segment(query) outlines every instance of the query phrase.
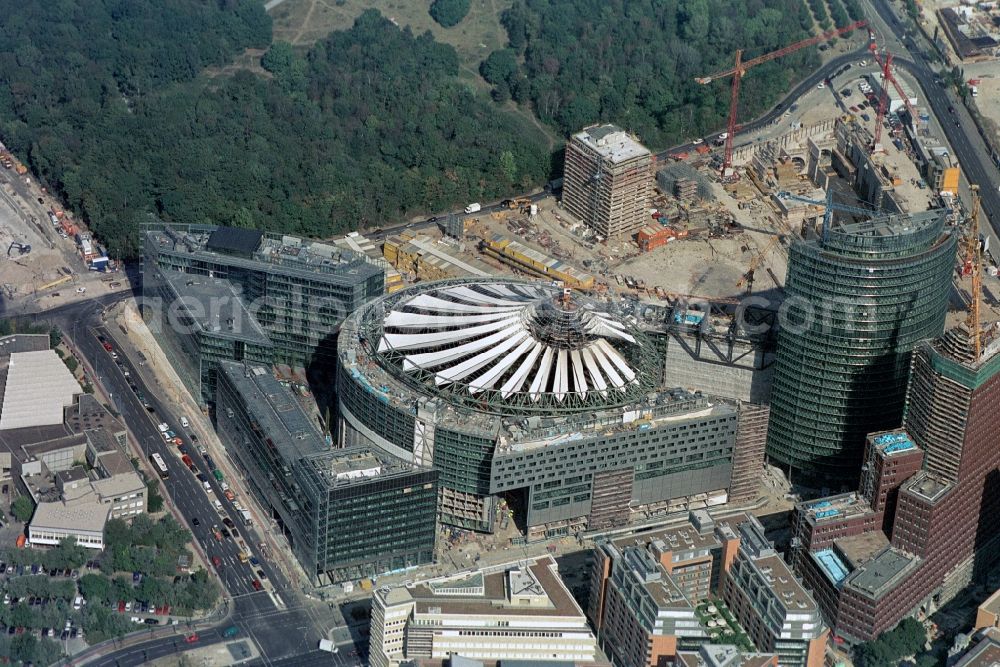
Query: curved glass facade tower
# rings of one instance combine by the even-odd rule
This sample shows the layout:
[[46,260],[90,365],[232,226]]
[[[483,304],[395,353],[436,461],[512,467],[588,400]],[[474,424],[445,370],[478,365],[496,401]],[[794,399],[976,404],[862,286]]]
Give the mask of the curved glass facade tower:
[[893,215],[833,228],[825,241],[817,239],[792,244],[771,401],[767,453],[773,463],[812,477],[852,482],[859,476],[866,433],[897,427],[901,421],[910,362],[910,352],[918,341],[939,336],[943,330],[958,236],[947,224],[944,211],[930,211],[909,215]]

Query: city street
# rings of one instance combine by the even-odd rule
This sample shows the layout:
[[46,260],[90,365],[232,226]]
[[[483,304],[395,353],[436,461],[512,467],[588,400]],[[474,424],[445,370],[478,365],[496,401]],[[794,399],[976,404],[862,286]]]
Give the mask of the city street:
[[[36,319],[60,327],[72,342],[121,416],[145,457],[156,451],[165,461],[170,473],[163,486],[178,514],[178,519],[192,530],[197,548],[210,567],[213,555],[223,561],[219,573],[230,615],[215,629],[199,629],[200,645],[223,640],[217,633],[233,624],[240,629],[240,637],[252,639],[265,657],[262,664],[307,664],[318,643],[333,623],[333,614],[325,615],[323,606],[301,598],[289,585],[279,570],[260,555],[255,546],[261,541],[255,531],[243,525],[195,446],[188,445],[195,464],[206,476],[212,490],[209,494],[182,462],[175,446],[166,444],[156,426],[162,421],[186,440],[187,430],[180,428],[179,415],[171,414],[164,406],[154,384],[148,384],[147,369],[137,364],[125,350],[119,350],[118,364],[103,347],[97,336],[110,337],[101,320],[101,311],[127,295],[109,295],[101,299],[84,301],[39,314]],[[169,635],[134,644],[135,636],[125,639],[128,646],[120,648],[109,645],[88,652],[75,660],[76,664],[131,666],[193,647],[183,643],[179,635]],[[222,516],[229,516],[238,527],[240,538],[216,539],[212,531],[213,524],[222,527]],[[334,662],[330,662],[330,654],[320,653],[326,664],[353,664],[349,652],[355,647],[344,643]],[[243,539],[250,553],[258,559],[259,566],[240,563],[238,539]],[[254,591],[253,584],[258,567],[267,575],[262,591]],[[129,385],[130,380],[148,400],[154,412],[147,411]],[[223,513],[218,512],[214,506],[216,497],[223,504]],[[247,493],[242,489],[235,489],[242,497]],[[195,517],[199,518],[199,526],[192,525]]]

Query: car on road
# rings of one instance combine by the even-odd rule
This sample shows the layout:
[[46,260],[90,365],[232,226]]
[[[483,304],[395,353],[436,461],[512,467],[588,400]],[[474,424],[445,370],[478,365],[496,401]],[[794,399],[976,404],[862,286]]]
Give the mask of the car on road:
[[213,556],[211,560],[213,564],[217,569],[221,569],[223,565],[221,558],[218,556]]
[[76,293],[78,294],[82,294],[86,292],[86,287],[81,286],[76,289]]
[[697,138],[691,141],[693,145],[698,145],[704,142],[702,138]]
[[439,217],[435,216],[430,216],[427,220],[428,223],[432,223],[437,221]]
[[869,114],[861,114],[862,119],[867,122],[871,120],[870,116],[867,115]]
[[189,438],[193,443],[197,443],[198,442],[198,438],[196,434],[194,433],[189,433]]
[[256,572],[257,575],[260,580],[265,580],[268,578],[262,569],[257,569]]
[[826,87],[825,83],[821,82],[815,87],[818,89],[823,89]]
[[222,521],[225,526],[229,528],[235,528],[235,524],[230,517],[225,517]]
[[252,580],[252,585],[255,591],[260,591],[264,588],[263,587],[260,581],[256,579]]
[[230,489],[224,492],[225,497],[230,501],[234,501],[236,497],[234,492]]
[[185,642],[188,643],[195,643],[199,641],[199,636],[195,633],[193,633],[185,637]]
[[255,557],[251,556],[249,560],[250,560],[251,565],[255,566],[255,567],[259,565],[259,561]]
[[231,536],[230,530],[225,527],[221,527],[220,530],[221,533],[223,537],[229,539]]
[[222,541],[223,538],[218,526],[217,525],[213,525],[212,527],[212,531],[214,536],[217,541]]
[[192,525],[196,526],[200,526],[200,521],[198,517],[192,517],[191,520]]
[[147,618],[142,622],[148,625],[159,625],[160,623],[159,619],[151,618]]
[[203,473],[200,472],[196,474],[196,478],[197,478],[199,482],[206,483],[207,481],[207,476]]
[[142,624],[142,622],[143,622],[141,618],[136,616],[132,616],[130,619],[130,622],[138,624]]
[[952,114],[956,113],[955,112],[955,108],[953,106],[949,106],[948,108],[948,112]]
[[109,352],[113,351],[113,346],[109,343],[105,341],[102,344],[105,350]]
[[859,112],[859,108],[856,106],[851,106],[849,110],[855,113]]

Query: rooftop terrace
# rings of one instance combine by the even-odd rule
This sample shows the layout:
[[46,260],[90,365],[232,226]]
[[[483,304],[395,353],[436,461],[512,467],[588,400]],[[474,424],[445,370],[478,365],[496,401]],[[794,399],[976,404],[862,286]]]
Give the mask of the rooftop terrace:
[[843,494],[826,497],[819,500],[798,503],[797,508],[807,519],[811,524],[818,524],[827,521],[839,521],[871,513],[871,508],[865,499],[861,498],[855,491]]
[[931,503],[936,503],[942,499],[955,485],[943,477],[927,471],[921,471],[905,482],[901,488],[902,492],[911,492],[917,496]]
[[303,462],[317,472],[329,488],[342,487],[364,484],[372,480],[389,477],[414,470],[413,466],[366,447],[353,447],[348,449],[330,450],[304,457]]

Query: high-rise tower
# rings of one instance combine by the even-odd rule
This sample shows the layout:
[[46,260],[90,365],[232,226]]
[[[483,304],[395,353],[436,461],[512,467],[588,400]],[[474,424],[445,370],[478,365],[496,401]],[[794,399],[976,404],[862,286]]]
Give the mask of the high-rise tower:
[[775,463],[807,475],[850,482],[858,479],[866,434],[898,426],[902,418],[911,351],[918,341],[934,338],[942,334],[957,242],[953,229],[947,226],[944,211],[930,211],[907,215],[883,215],[871,220],[834,227],[825,238],[796,242],[790,250],[785,311],[779,336],[766,452]]
[[592,126],[574,135],[566,147],[562,201],[565,208],[604,238],[630,236],[649,220],[648,206],[652,191],[652,156],[649,150],[621,129],[613,125]]

